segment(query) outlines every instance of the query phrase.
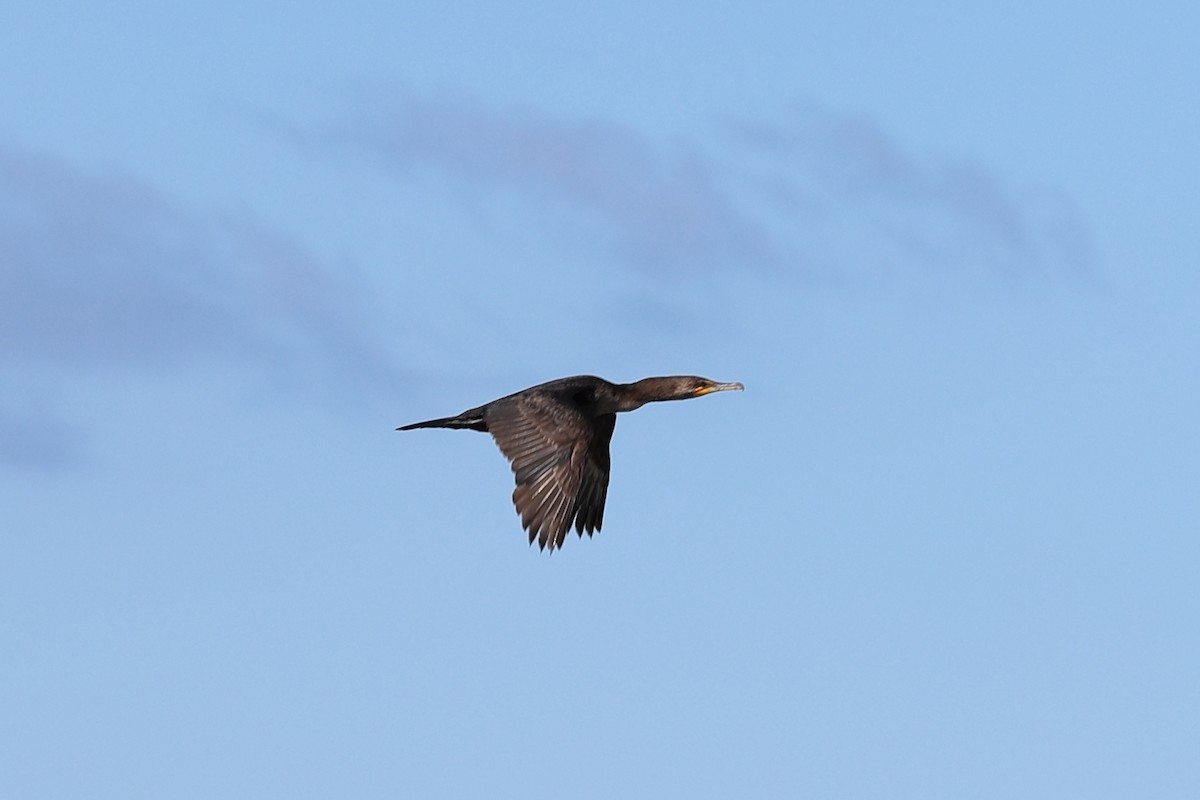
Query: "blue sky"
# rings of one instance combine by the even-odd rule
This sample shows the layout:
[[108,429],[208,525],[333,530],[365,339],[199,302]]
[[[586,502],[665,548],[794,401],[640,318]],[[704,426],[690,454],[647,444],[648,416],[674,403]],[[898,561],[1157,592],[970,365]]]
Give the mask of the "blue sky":
[[[37,6],[6,10],[0,30],[0,537],[0,790],[22,798],[103,797],[1194,797],[1200,789],[1200,599],[1197,269],[1200,246],[1200,60],[1194,46],[1197,12],[1186,4],[741,4],[457,5],[454,9],[355,3]],[[621,381],[677,372],[745,382],[746,393],[646,408],[619,418],[605,530],[550,557],[528,547],[510,503],[511,472],[486,436],[448,431],[393,432],[398,424],[454,413],[543,380],[581,372]]]

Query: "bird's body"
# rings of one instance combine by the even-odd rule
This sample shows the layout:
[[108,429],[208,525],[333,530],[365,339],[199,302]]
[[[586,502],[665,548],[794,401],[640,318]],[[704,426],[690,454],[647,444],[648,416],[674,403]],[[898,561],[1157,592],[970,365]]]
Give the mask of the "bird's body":
[[573,524],[579,536],[601,529],[610,470],[609,445],[615,426],[616,413],[634,410],[648,402],[683,399],[744,387],[739,383],[720,383],[694,376],[649,378],[630,384],[615,384],[593,376],[576,376],[550,381],[498,399],[455,416],[406,425],[397,430],[424,428],[454,428],[490,432],[511,466],[517,483],[512,500],[532,543],[536,539],[541,548],[559,548]]

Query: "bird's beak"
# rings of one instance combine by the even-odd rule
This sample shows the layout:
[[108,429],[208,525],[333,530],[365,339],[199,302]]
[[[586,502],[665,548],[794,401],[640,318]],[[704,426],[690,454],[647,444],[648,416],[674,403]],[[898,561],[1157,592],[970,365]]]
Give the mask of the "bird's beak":
[[740,391],[744,390],[743,384],[739,382],[732,382],[728,383],[716,383],[696,389],[695,396],[701,396],[715,392],[736,390]]

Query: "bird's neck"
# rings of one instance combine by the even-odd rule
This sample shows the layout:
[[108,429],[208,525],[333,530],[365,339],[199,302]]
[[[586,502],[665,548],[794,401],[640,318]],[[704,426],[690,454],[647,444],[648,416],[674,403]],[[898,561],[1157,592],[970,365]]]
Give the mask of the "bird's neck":
[[617,400],[614,411],[619,412],[629,412],[637,409],[651,400],[628,395],[623,395]]
[[615,395],[616,406],[614,410],[620,412],[632,411],[650,402],[674,399],[670,394],[669,379],[657,378],[646,378],[633,383],[617,385]]

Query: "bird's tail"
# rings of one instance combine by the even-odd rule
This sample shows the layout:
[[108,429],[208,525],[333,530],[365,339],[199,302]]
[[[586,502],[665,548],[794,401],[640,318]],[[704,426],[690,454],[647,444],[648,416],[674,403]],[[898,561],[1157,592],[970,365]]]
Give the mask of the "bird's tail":
[[441,418],[414,423],[397,428],[398,431],[403,431],[424,428],[470,429],[480,431],[487,431],[481,411],[473,410],[453,417]]

